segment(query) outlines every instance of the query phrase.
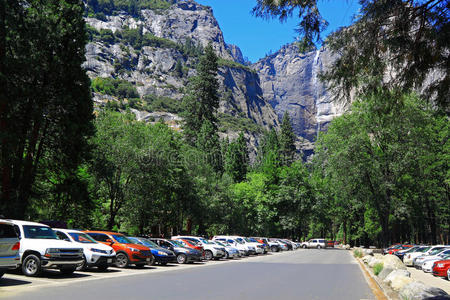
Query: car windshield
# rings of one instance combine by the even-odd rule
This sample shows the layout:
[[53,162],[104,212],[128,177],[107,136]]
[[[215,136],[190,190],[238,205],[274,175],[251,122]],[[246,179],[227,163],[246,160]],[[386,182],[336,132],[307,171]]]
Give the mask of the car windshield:
[[248,238],[248,239],[250,242],[259,243],[258,241],[252,238]]
[[128,244],[132,244],[133,242],[124,236],[122,235],[112,235],[113,238],[119,243]]
[[84,233],[70,232],[69,231],[69,235],[73,238],[74,241],[81,243],[97,243],[95,240],[88,235]]
[[423,248],[422,248],[416,251],[417,252],[423,253],[429,250],[431,247],[425,247]]
[[403,252],[405,253],[409,253],[414,252],[420,249],[420,247],[415,246]]
[[23,227],[25,238],[36,239],[58,239],[55,233],[51,228],[46,226],[32,225],[24,225]]
[[205,239],[201,238],[199,239],[203,242],[201,243],[208,244],[214,244]]
[[443,248],[441,249],[437,249],[430,251],[429,255],[430,254],[431,255],[435,255],[440,253],[446,249]]
[[215,243],[221,246],[224,246],[225,248],[226,245],[216,240]]
[[244,244],[246,242],[241,238],[237,238],[236,241],[241,244]]
[[160,248],[160,246],[153,242],[147,239],[140,239],[141,242],[146,246],[148,246],[154,248]]
[[187,247],[189,246],[185,243],[183,242],[185,241],[178,241],[172,240],[170,241],[174,246],[179,247]]

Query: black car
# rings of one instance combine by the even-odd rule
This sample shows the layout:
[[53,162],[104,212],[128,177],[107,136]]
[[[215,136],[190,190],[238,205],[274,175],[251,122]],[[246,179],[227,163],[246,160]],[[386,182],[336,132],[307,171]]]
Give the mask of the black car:
[[149,247],[155,260],[150,263],[152,265],[156,263],[160,264],[161,265],[165,265],[169,263],[173,263],[177,262],[177,258],[175,253],[169,249],[166,249],[161,247],[155,243],[145,238],[135,237],[127,237],[132,241],[137,244],[140,244],[147,247]]
[[202,254],[200,251],[186,247],[182,243],[181,241],[176,241],[158,238],[150,238],[150,242],[151,241],[163,248],[168,249],[175,252],[177,262],[180,264],[188,263],[192,263],[196,261],[199,262],[202,260]]

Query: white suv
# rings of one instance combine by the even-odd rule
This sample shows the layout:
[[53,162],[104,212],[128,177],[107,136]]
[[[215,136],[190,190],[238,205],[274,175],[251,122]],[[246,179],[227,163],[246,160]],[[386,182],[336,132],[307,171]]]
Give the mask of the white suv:
[[215,236],[214,238],[213,236],[213,241],[226,242],[228,243],[237,249],[238,249],[239,252],[241,256],[248,256],[249,254],[249,250],[244,241],[240,242],[233,238],[225,236]]
[[82,247],[84,254],[84,262],[78,268],[78,270],[84,270],[89,267],[96,267],[100,270],[103,271],[107,270],[108,267],[113,265],[116,261],[116,253],[112,247],[103,244],[96,241],[91,237],[85,233],[80,231],[69,229],[53,229],[56,233],[59,239],[67,241],[72,243],[78,247]]
[[200,244],[203,246],[205,253],[205,258],[206,260],[219,259],[226,256],[226,251],[224,247],[220,246],[208,241],[207,239],[201,237],[189,236],[173,236],[172,238],[173,240],[182,239],[195,242]]
[[19,253],[20,246],[20,242],[16,232],[15,233],[14,224],[8,221],[0,220],[0,278],[4,275],[5,271],[9,269],[14,269],[18,267],[20,258]]
[[14,225],[20,237],[20,248],[19,252],[20,258],[20,262],[24,275],[29,276],[36,276],[40,274],[43,269],[58,268],[63,274],[69,274],[74,272],[79,264],[83,263],[83,249],[69,242],[58,239],[54,231],[48,226],[43,224],[31,222],[14,220],[10,220]]
[[326,248],[327,244],[326,240],[322,238],[314,238],[316,239],[312,239],[306,242],[301,243],[301,247],[304,248],[318,248],[316,249]]

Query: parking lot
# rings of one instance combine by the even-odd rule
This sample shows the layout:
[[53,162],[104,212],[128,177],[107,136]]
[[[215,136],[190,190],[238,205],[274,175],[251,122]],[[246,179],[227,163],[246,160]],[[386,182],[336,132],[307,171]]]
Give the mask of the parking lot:
[[320,250],[298,249],[300,250],[282,252],[231,260],[210,261],[203,263],[149,267],[142,269],[131,268],[121,269],[112,268],[106,272],[77,272],[69,276],[64,276],[56,272],[47,272],[38,278],[30,278],[17,274],[6,274],[0,288],[0,296],[10,299],[92,299],[197,299],[272,299],[276,298],[293,299],[375,299],[358,266],[349,252],[344,250],[324,249]]

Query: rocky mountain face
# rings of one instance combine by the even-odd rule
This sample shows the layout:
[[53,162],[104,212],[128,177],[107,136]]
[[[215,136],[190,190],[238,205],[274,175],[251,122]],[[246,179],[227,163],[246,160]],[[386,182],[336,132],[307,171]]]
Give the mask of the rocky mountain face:
[[[168,119],[176,123],[180,121],[175,111],[161,109],[164,105],[155,110],[149,109],[148,99],[163,99],[174,102],[175,107],[180,104],[190,77],[196,74],[195,68],[201,48],[211,43],[220,59],[220,67],[218,76],[220,84],[221,103],[219,111],[223,135],[235,135],[240,130],[246,130],[248,138],[254,148],[257,143],[257,137],[263,127],[267,129],[278,126],[278,118],[272,107],[264,98],[257,73],[253,70],[243,65],[244,61],[241,51],[237,46],[226,44],[221,30],[211,8],[197,4],[191,0],[177,2],[166,9],[159,10],[143,9],[136,15],[121,11],[99,17],[91,13],[85,18],[90,31],[91,41],[87,46],[86,61],[84,66],[91,78],[112,78],[130,83],[135,87],[138,94],[138,104],[131,108],[139,119],[150,121],[161,118]],[[97,106],[106,105],[107,101],[119,100],[116,96],[98,90],[93,96]],[[128,99],[122,99],[126,103]]]
[[307,140],[302,146],[307,155],[312,149],[312,143],[315,139],[318,132],[326,129],[330,121],[335,117],[343,113],[346,108],[332,101],[332,97],[327,92],[326,85],[319,80],[319,74],[331,66],[333,59],[331,52],[323,48],[316,51],[312,51],[307,53],[300,53],[296,44],[291,44],[283,47],[275,53],[262,59],[253,65],[252,68],[257,71],[259,76],[264,98],[273,106],[280,120],[287,110],[292,120],[295,133],[299,136]]

